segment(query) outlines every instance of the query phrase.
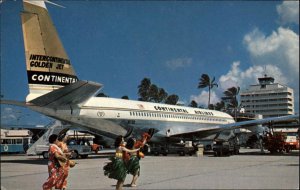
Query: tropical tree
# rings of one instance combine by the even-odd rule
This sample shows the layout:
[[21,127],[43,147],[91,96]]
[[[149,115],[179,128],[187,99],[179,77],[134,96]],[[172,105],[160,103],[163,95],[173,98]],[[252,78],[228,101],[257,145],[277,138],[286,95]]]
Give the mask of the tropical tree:
[[189,105],[189,107],[192,107],[197,108],[198,106],[197,102],[194,100],[192,100]]
[[222,100],[221,102],[217,102],[216,104],[211,104],[207,107],[212,110],[216,110],[220,111],[225,108],[225,104]]
[[164,102],[168,96],[168,94],[163,88],[159,88],[158,90],[158,94],[157,98],[158,98],[157,102]]
[[213,104],[209,104],[208,107],[208,109],[213,110],[215,110],[215,105]]
[[237,97],[238,96],[240,91],[240,87],[230,87],[232,88],[228,88],[224,93],[225,96],[229,98],[228,108],[229,106],[229,108],[233,108],[234,110],[234,116],[236,120],[236,115],[237,109],[239,106],[238,100]]
[[149,91],[151,84],[151,82],[149,78],[144,78],[141,82],[141,83],[138,87],[138,95],[140,96],[139,100],[142,101],[149,101],[150,97],[149,99]]
[[158,85],[152,84],[149,89],[148,91],[149,101],[154,102],[158,102],[158,92],[159,90],[157,86]]
[[100,92],[100,93],[95,96],[97,97],[109,97],[109,96],[102,92]]
[[175,105],[176,105],[179,99],[178,95],[173,94],[169,96],[168,96],[165,102],[166,104]]
[[138,93],[140,97],[139,100],[141,101],[154,102],[158,103],[163,102],[168,104],[172,104],[176,105],[177,101],[178,103],[179,97],[176,95],[174,95],[168,96],[168,93],[162,88],[160,88],[156,85],[151,83],[150,79],[148,78],[144,78],[141,82],[141,83],[138,87]]
[[208,87],[209,96],[208,100],[208,104],[207,104],[209,107],[210,103],[211,90],[214,86],[218,87],[218,85],[219,84],[215,83],[215,78],[214,76],[212,80],[210,80],[210,77],[206,74],[202,74],[201,78],[200,79],[200,83],[199,81],[198,86],[199,90],[200,88],[204,88]]
[[125,95],[121,97],[121,99],[125,99],[129,100],[129,97],[126,95]]
[[215,105],[215,110],[217,110],[221,111],[225,108],[225,104],[224,101],[220,101],[222,102],[217,102]]

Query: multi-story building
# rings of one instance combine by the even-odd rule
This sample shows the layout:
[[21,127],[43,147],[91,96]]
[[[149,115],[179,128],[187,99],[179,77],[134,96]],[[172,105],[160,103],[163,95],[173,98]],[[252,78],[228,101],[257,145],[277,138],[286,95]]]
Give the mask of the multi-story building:
[[269,117],[275,117],[294,114],[294,98],[293,89],[286,86],[278,83],[274,83],[274,78],[266,75],[264,77],[258,78],[259,84],[254,85],[250,85],[249,89],[240,92],[241,98],[241,103],[244,108],[246,113],[261,114],[264,118]]

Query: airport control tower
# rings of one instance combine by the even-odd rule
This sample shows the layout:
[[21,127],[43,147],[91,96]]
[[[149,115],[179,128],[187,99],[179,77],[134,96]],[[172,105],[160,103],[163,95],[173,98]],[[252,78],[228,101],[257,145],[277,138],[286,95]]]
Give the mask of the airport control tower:
[[244,108],[246,113],[261,114],[264,118],[281,116],[294,114],[294,96],[293,89],[281,84],[273,82],[275,81],[273,77],[268,76],[265,74],[263,78],[258,78],[259,84],[251,85],[248,89],[241,92],[241,102]]

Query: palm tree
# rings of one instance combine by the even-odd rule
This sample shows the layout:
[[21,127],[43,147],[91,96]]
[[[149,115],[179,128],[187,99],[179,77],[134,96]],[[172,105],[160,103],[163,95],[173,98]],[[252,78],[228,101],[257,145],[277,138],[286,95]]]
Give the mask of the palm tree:
[[220,110],[224,109],[225,105],[224,101],[220,101],[222,102],[217,102],[215,105],[215,110],[217,110],[222,111]]
[[149,89],[148,93],[149,99],[149,101],[156,102],[158,102],[158,92],[159,90],[157,86],[158,85],[152,84]]
[[157,94],[158,98],[157,102],[161,102],[165,101],[168,96],[168,94],[163,88],[159,88],[158,91],[158,96]]
[[100,93],[95,96],[98,97],[110,97],[107,95],[103,92]]
[[144,78],[141,82],[141,83],[138,87],[138,93],[140,97],[139,100],[142,101],[149,101],[149,91],[151,84],[151,82],[149,78]]
[[211,90],[214,86],[218,87],[218,85],[219,84],[215,83],[215,78],[214,76],[212,80],[210,80],[210,77],[206,74],[202,74],[201,79],[200,77],[200,81],[198,85],[199,90],[200,88],[204,88],[208,87],[209,94],[208,105],[209,107],[210,103]]
[[192,107],[197,108],[198,106],[197,102],[194,100],[193,99],[189,105],[189,107]]
[[166,104],[175,105],[176,105],[179,99],[178,95],[173,94],[169,96],[168,96],[165,102]]
[[129,100],[129,97],[126,95],[125,95],[120,98],[123,99]]
[[224,93],[225,96],[230,98],[230,103],[229,101],[228,107],[230,107],[234,109],[234,114],[236,120],[236,113],[238,106],[239,108],[239,104],[237,98],[237,97],[240,91],[240,87],[230,87],[232,88],[228,88]]

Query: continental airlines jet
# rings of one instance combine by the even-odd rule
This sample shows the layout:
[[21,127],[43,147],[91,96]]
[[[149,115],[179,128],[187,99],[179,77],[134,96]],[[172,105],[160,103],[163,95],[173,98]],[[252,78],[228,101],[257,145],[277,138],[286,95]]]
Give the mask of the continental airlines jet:
[[264,119],[235,123],[234,119],[226,113],[218,111],[179,106],[145,102],[111,98],[101,97],[95,97],[98,91],[102,88],[101,84],[89,81],[83,81],[78,79],[70,60],[64,49],[59,37],[46,8],[44,1],[35,1],[23,0],[24,10],[21,15],[25,50],[26,64],[29,88],[29,93],[25,102],[20,102],[3,100],[2,103],[24,106],[51,117],[68,123],[74,126],[89,130],[98,134],[113,138],[119,135],[137,135],[150,129],[154,130],[153,140],[163,140],[167,136],[174,139],[183,138],[195,138],[200,139],[206,137],[216,138],[227,137],[232,134],[232,130],[242,127],[251,127],[255,125],[275,121],[294,119],[299,119],[299,115],[281,117]]

